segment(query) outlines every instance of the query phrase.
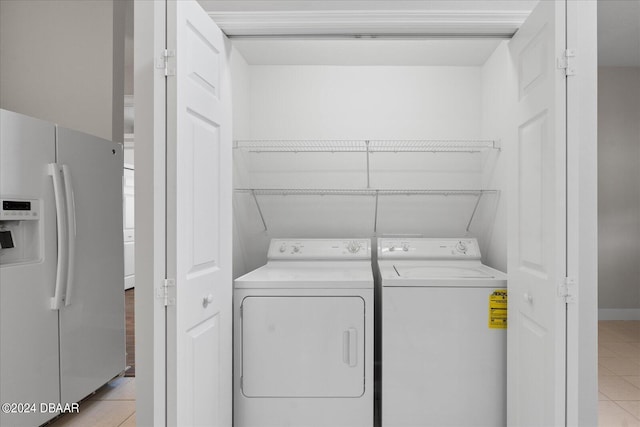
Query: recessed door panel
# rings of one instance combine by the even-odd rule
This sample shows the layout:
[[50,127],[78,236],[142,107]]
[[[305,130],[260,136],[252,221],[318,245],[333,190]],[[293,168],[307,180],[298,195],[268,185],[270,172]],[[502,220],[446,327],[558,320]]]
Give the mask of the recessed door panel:
[[566,223],[567,219],[566,194],[566,110],[566,72],[557,66],[557,58],[564,58],[566,46],[566,1],[541,1],[536,7],[509,43],[510,53],[517,75],[519,97],[514,106],[515,141],[510,152],[512,167],[509,174],[508,225],[509,318],[508,341],[508,425],[521,426],[557,426],[566,424],[566,303],[558,292],[558,287],[566,275]]
[[248,397],[360,397],[364,392],[364,341],[365,303],[361,297],[246,297],[242,305],[242,393]]

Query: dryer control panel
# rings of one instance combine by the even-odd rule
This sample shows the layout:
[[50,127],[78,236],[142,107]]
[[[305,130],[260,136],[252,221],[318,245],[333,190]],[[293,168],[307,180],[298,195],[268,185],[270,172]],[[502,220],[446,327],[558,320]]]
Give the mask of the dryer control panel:
[[457,259],[473,260],[481,257],[477,239],[473,238],[382,238],[378,240],[378,259],[432,259],[436,260]]
[[272,239],[268,251],[268,260],[291,260],[295,259],[314,260],[338,260],[353,259],[367,260],[371,258],[371,243],[369,239],[290,239]]

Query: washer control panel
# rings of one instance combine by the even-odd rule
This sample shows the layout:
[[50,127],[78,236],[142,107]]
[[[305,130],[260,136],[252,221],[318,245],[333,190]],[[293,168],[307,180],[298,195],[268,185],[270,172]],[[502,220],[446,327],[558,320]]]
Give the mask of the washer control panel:
[[268,260],[274,260],[278,259],[285,260],[297,259],[318,260],[366,259],[371,258],[371,244],[369,239],[272,239],[268,251]]
[[5,221],[39,220],[39,204],[38,200],[18,199],[0,199],[0,220]]
[[480,252],[477,240],[474,238],[409,238],[405,239],[397,238],[382,238],[378,240],[378,259],[480,259]]

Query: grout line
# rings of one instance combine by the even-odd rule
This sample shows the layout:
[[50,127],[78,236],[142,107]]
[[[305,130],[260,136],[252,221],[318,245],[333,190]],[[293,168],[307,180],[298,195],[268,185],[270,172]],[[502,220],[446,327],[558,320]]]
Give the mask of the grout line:
[[611,401],[614,403],[625,412],[628,414],[634,419],[638,421],[640,421],[640,418],[636,417],[633,413],[630,412],[620,405],[617,403],[620,401]]
[[130,419],[135,416],[136,412],[135,409],[134,412],[118,425],[117,427],[119,427],[123,425]]

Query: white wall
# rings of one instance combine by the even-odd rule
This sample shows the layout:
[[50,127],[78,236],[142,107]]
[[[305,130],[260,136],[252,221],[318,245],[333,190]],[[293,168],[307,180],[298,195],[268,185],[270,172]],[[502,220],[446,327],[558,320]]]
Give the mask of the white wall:
[[640,73],[640,67],[600,67],[598,81],[598,207],[599,223],[598,229],[599,249],[599,300],[600,318],[640,318],[640,167]]
[[111,140],[122,141],[123,135],[124,53],[124,3],[116,0],[92,1],[88,2],[71,0],[31,0],[27,1],[0,1],[0,107],[53,122]]
[[383,66],[251,66],[251,138],[315,139],[399,139],[450,138],[477,138],[480,126],[478,111],[480,103],[480,75],[478,67],[405,67]]
[[[489,103],[483,100],[483,80],[489,79],[479,67],[365,66],[249,66],[249,91],[239,88],[245,106],[250,106],[249,119],[243,114],[235,118],[235,139],[337,139],[341,140],[382,139],[478,139],[484,130],[482,109]],[[236,194],[235,216],[244,257],[244,272],[264,264],[269,239],[275,237],[366,237],[403,234],[437,237],[463,236],[476,200],[468,196],[381,196],[378,205],[377,231],[374,235],[375,197],[364,196],[257,196],[268,231],[264,227],[253,197],[249,194]],[[363,153],[320,153],[254,154],[236,150],[236,187],[257,188],[367,188],[366,157]],[[485,165],[494,170],[497,154],[437,153],[377,153],[370,156],[370,187],[393,189],[475,189],[492,185],[502,179],[482,170]],[[506,246],[503,229],[507,224],[503,221],[493,223],[500,198],[489,194],[483,200],[470,231],[480,239],[494,266],[504,269]],[[241,73],[235,73],[238,82],[245,78]],[[501,74],[491,82],[499,86]]]
[[[250,126],[249,116],[250,110],[250,90],[249,67],[242,55],[233,47],[231,53],[229,66],[231,71],[232,99],[232,107],[233,139],[245,139],[249,138]],[[239,204],[234,196],[233,249],[233,278],[236,278],[248,271],[246,265],[245,256],[246,250],[245,245],[251,241],[251,236],[245,236],[245,239],[241,239],[238,217]],[[240,172],[237,167],[233,167],[233,174],[234,186],[236,188]]]
[[488,156],[483,170],[486,187],[500,189],[500,197],[483,205],[481,213],[481,223],[489,225],[482,231],[483,255],[483,262],[502,271],[507,271],[507,211],[506,211],[508,168],[507,160],[509,151],[515,140],[514,130],[510,120],[517,96],[516,87],[514,80],[515,74],[512,69],[508,48],[508,41],[504,41],[494,52],[482,68],[482,138],[500,139],[501,151]]

